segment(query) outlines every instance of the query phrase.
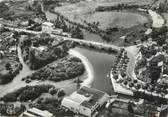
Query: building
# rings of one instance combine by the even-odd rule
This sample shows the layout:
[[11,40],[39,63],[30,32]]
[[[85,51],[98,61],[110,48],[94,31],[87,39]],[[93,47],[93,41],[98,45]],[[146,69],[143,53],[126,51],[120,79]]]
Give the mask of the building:
[[52,30],[52,34],[57,35],[61,35],[63,33],[63,29],[55,28]]
[[10,53],[15,52],[17,51],[17,47],[15,46],[13,46],[9,48],[9,51]]
[[53,113],[52,115],[51,113],[47,111],[43,111],[36,108],[32,108],[24,112],[21,116],[22,117],[53,117]]
[[49,22],[45,22],[43,23],[42,24],[42,31],[47,33],[51,33],[53,31],[54,25],[54,24]]
[[66,32],[63,32],[63,29],[56,28],[52,30],[54,31],[50,32],[54,35],[58,35],[67,37],[71,38],[72,37],[70,33]]
[[97,113],[97,109],[98,109],[109,99],[109,95],[107,93],[100,91],[96,89],[90,88],[84,86],[84,87],[81,88],[77,91],[73,93],[69,96],[64,98],[62,101],[62,106],[67,108],[76,113],[91,117],[92,115],[93,117],[94,113]]

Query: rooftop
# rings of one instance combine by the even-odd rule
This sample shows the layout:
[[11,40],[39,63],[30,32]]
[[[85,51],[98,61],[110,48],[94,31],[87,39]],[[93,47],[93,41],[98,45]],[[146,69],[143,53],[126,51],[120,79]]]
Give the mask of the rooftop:
[[44,22],[43,25],[51,26],[55,25],[53,23],[49,22]]
[[89,100],[89,97],[84,96],[86,95],[81,95],[76,92],[73,93],[73,94],[69,96],[69,100],[70,99],[80,104],[84,101],[87,100]]
[[[92,109],[92,107],[104,105],[103,104],[108,100],[109,96],[107,93],[100,91],[96,89],[90,88],[84,86],[84,87],[81,88],[77,91],[73,93],[69,96],[64,98],[62,102],[62,105],[66,106],[66,107],[73,104],[74,107],[74,103],[76,106],[80,106],[86,107],[90,109]],[[78,108],[80,107],[76,107]]]
[[36,113],[40,116],[51,117],[53,115],[47,111],[43,111],[36,108],[32,108],[28,110],[27,113],[31,112],[29,113],[33,114],[31,113],[36,114]]
[[91,88],[86,87],[82,87],[81,89],[77,91],[78,94],[83,95],[86,97],[90,97],[90,100],[86,100],[81,103],[81,105],[85,106],[86,107],[91,108],[93,106],[103,98],[103,97],[107,94],[99,90]]

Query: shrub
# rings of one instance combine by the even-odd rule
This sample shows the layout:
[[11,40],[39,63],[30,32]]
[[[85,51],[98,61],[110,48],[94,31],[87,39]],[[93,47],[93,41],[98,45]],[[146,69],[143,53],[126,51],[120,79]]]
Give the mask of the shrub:
[[2,98],[3,101],[8,102],[13,102],[17,101],[18,98],[20,101],[24,101],[24,102],[29,100],[33,100],[39,97],[42,93],[46,93],[49,92],[49,89],[54,86],[50,85],[39,85],[37,86],[27,86],[19,89],[11,93],[9,93]]
[[52,89],[50,92],[51,95],[55,95],[58,91],[58,89]]
[[64,90],[60,90],[62,91],[59,91],[58,96],[59,97],[65,96],[66,94]]

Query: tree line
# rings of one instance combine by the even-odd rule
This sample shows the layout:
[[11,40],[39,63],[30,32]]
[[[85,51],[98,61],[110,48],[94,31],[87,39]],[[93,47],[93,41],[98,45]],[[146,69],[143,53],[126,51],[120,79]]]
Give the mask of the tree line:
[[132,9],[143,8],[147,8],[147,6],[145,5],[133,5],[125,4],[121,3],[123,4],[118,4],[114,6],[99,6],[94,10],[99,12],[110,11],[115,11],[113,10],[119,11]]

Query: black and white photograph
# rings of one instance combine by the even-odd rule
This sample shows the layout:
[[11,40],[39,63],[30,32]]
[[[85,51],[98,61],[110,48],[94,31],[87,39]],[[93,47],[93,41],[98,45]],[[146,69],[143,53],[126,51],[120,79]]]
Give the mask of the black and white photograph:
[[0,0],[0,117],[168,117],[168,0]]

